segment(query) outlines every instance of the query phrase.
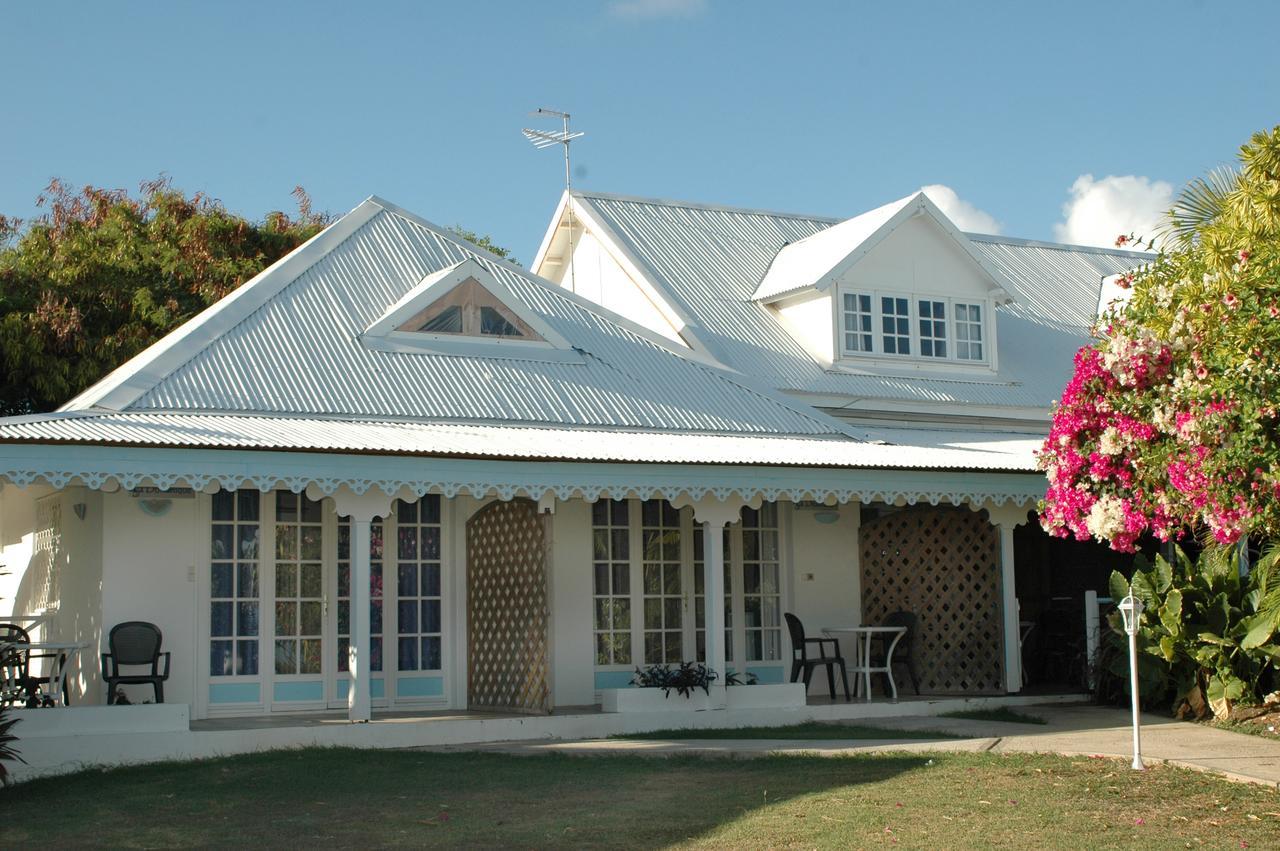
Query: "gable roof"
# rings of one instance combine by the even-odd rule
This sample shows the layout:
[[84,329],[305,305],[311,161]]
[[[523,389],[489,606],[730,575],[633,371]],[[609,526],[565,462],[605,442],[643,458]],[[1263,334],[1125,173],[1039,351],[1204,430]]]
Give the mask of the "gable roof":
[[1089,342],[1089,330],[1102,276],[1126,271],[1150,259],[1146,253],[1046,243],[995,236],[964,234],[975,253],[1006,282],[1014,302],[996,309],[1001,353],[998,373],[987,377],[946,375],[922,371],[896,374],[850,369],[828,370],[817,362],[754,295],[780,249],[841,224],[838,219],[575,190],[575,208],[606,224],[617,251],[633,258],[653,288],[691,320],[705,349],[722,363],[770,385],[831,405],[852,398],[862,407],[965,406],[995,412],[1022,412],[1018,416],[1043,416],[1065,382],[1075,350]]
[[[298,249],[73,400],[63,411],[199,412],[306,417],[343,417],[464,423],[646,429],[731,434],[845,436],[851,433],[835,420],[689,354],[673,352],[674,343],[532,275],[381,199],[372,197]],[[454,266],[473,263],[502,287],[504,300],[569,344],[576,356],[568,363],[516,357],[377,350],[360,339],[365,330],[430,276]]]
[[754,299],[767,303],[809,288],[824,290],[908,219],[918,215],[926,215],[969,256],[987,279],[997,299],[1007,301],[1008,295],[1002,278],[972,246],[969,241],[922,191],[911,195],[839,223],[781,248],[753,294]]

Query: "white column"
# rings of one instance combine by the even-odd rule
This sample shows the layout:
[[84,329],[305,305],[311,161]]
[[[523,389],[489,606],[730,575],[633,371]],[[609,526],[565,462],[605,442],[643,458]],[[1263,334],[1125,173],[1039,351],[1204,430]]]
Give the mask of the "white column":
[[1002,579],[1002,601],[1004,633],[1006,691],[1010,693],[1019,692],[1022,688],[1019,610],[1016,594],[1015,578],[1014,531],[1016,525],[1007,521],[997,524],[1000,536],[1001,567]]
[[405,499],[416,498],[413,493],[388,494],[374,488],[359,494],[344,485],[332,494],[324,494],[314,483],[308,486],[307,493],[311,499],[330,499],[337,514],[351,518],[351,559],[350,615],[348,711],[351,722],[368,722],[371,717],[370,687],[371,683],[370,564],[371,522],[376,518],[388,516],[394,499],[398,496]]
[[703,525],[705,632],[705,649],[706,665],[719,675],[719,684],[724,685],[727,674],[726,659],[724,609],[724,566],[725,558],[723,532],[724,525],[705,521]]
[[371,700],[370,696],[371,674],[370,661],[371,657],[370,588],[371,565],[370,555],[371,519],[353,517],[351,524],[351,577],[349,626],[350,632],[348,668],[350,674],[348,693],[349,719],[354,722],[367,722],[371,716]]

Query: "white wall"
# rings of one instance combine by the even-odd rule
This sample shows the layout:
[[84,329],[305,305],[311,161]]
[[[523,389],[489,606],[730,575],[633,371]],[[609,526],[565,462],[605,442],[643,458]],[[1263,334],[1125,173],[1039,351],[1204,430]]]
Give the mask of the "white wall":
[[[573,278],[576,293],[684,346],[677,330],[641,287],[637,285],[594,235],[589,232],[575,231]],[[567,264],[546,269],[552,279],[566,288],[570,287],[570,274]]]
[[[168,512],[159,518],[144,514],[138,500],[123,492],[102,495],[103,539],[102,650],[106,652],[106,639],[111,627],[124,621],[141,620],[155,623],[163,633],[163,649],[172,653],[171,677],[165,684],[165,701],[172,703],[193,703],[195,696],[197,611],[196,565],[200,564],[199,547],[208,547],[209,529],[198,521],[198,499],[172,499]],[[124,687],[131,701],[152,700],[150,686]],[[105,695],[99,687],[96,702],[105,702]]]
[[[859,538],[859,504],[851,503],[817,510],[792,509],[790,549],[794,565],[791,610],[799,617],[810,637],[820,637],[822,627],[855,626],[861,623]],[[827,695],[828,689],[824,670],[815,670],[809,693]],[[853,648],[841,646],[847,662],[852,664]],[[833,513],[838,516],[833,523],[819,523],[819,518],[830,518]],[[788,662],[788,677],[790,654],[785,656]]]
[[576,498],[569,501],[558,501],[551,525],[550,580],[551,589],[553,698],[555,706],[585,706],[595,703],[594,688],[593,606],[591,551],[591,504]]
[[839,283],[863,290],[900,290],[914,293],[950,296],[970,296],[986,300],[989,292],[989,284],[967,253],[934,222],[923,216],[916,216],[901,225],[850,269]]
[[815,359],[828,364],[834,359],[833,336],[832,294],[828,292],[819,293],[811,292],[776,305],[778,314],[788,331]]
[[0,616],[7,616],[16,612],[26,614],[22,583],[34,553],[35,507],[37,499],[52,493],[52,487],[34,485],[23,488],[6,484],[0,491],[0,562],[6,573],[0,576]]

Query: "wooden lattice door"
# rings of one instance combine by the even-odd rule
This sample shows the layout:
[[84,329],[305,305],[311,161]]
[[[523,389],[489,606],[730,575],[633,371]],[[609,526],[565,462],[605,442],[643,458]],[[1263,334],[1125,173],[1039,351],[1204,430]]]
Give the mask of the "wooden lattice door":
[[998,533],[983,515],[964,509],[920,506],[895,511],[863,523],[860,530],[863,624],[879,624],[894,611],[911,611],[918,617],[919,626],[914,639],[913,656],[923,693],[1004,693],[1003,644]]
[[468,703],[471,708],[538,713],[551,711],[549,679],[549,619],[544,528],[534,503],[526,499],[490,503],[467,522],[467,581],[469,661]]

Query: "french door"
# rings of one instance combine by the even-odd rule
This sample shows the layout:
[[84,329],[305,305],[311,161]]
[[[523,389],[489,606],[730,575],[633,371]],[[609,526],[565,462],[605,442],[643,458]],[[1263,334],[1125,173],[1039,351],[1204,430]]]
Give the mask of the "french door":
[[[288,492],[222,491],[211,498],[211,542],[206,608],[209,657],[207,702],[210,712],[280,711],[346,707],[348,701],[351,587],[351,523],[302,494]],[[372,524],[370,550],[371,696],[375,707],[398,703],[441,703],[449,693],[444,661],[450,657],[446,603],[452,591],[443,558],[444,525],[440,498],[431,494],[413,502],[395,502],[391,516]]]
[[[596,688],[620,687],[629,684],[635,667],[705,660],[705,613],[703,531],[689,509],[677,510],[664,500],[603,500],[593,504],[593,568],[595,671]],[[780,678],[782,654],[782,595],[779,521],[776,504],[767,503],[760,509],[744,509],[741,521],[724,531],[726,547],[724,608],[726,660],[730,669],[749,670],[764,679]]]

